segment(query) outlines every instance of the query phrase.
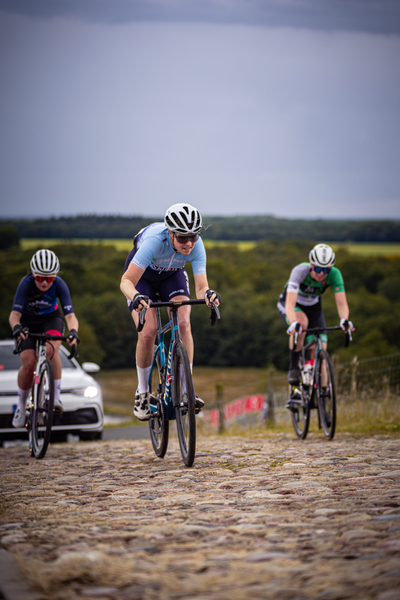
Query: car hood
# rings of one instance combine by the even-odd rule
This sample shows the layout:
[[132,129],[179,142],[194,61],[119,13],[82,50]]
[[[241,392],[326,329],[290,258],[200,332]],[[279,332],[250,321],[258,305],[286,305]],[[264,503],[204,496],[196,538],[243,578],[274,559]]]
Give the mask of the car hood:
[[4,371],[0,372],[0,394],[9,393],[16,393],[17,389],[17,381],[18,371],[14,370],[10,371]]
[[62,376],[62,380],[61,391],[67,391],[73,389],[84,388],[90,385],[98,385],[92,376],[91,376],[84,371],[79,369],[63,369]]
[[[89,385],[94,385],[99,386],[91,376],[81,369],[65,369],[64,367],[62,374],[62,381],[61,390],[64,392],[87,387]],[[16,394],[17,390],[17,377],[18,371],[4,371],[0,373],[0,394]]]

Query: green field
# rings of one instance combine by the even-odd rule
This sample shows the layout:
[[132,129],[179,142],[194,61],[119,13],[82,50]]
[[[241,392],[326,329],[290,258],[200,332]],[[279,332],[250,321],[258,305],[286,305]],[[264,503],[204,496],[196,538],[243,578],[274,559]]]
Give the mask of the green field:
[[[112,245],[118,250],[129,252],[132,247],[132,240],[128,239],[53,239],[35,239],[25,238],[21,240],[22,248],[27,249],[41,247],[50,247],[62,243],[85,244],[99,244]],[[338,248],[344,248],[350,252],[361,255],[384,255],[382,256],[400,255],[400,244],[388,243],[330,243],[332,247],[336,252]],[[205,248],[212,248],[219,245],[237,244],[240,250],[245,251],[250,249],[257,245],[257,242],[247,241],[236,241],[229,242],[225,241],[205,240]]]

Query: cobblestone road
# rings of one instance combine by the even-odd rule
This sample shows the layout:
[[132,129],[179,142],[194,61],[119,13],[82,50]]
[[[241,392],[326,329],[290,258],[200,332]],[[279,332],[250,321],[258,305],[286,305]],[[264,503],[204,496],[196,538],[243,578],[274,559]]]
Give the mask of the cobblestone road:
[[116,441],[52,445],[43,461],[29,458],[26,446],[0,449],[1,481],[0,544],[20,562],[22,577],[38,594],[38,598],[55,600],[100,599],[145,600],[322,599],[400,600],[400,439],[382,436],[359,438],[341,435],[329,443],[316,434],[302,443],[288,434],[275,434],[265,438],[201,437],[195,464],[190,470],[183,466],[176,440],[171,441],[166,459],[156,459],[149,441]]

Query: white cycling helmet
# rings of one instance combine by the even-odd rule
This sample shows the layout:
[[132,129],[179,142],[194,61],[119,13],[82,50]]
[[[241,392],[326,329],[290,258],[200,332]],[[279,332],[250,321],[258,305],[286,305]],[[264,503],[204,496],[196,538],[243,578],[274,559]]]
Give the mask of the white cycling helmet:
[[46,249],[41,249],[34,254],[31,260],[30,265],[31,270],[34,276],[40,275],[45,276],[55,276],[59,272],[60,268],[60,264],[58,258],[53,251]]
[[322,267],[332,267],[335,263],[335,254],[330,246],[323,244],[318,244],[312,249],[309,255],[309,260],[312,265]]
[[202,218],[198,210],[189,204],[178,203],[167,209],[164,220],[165,224],[172,233],[181,234],[186,234],[188,235],[201,233],[202,225]]

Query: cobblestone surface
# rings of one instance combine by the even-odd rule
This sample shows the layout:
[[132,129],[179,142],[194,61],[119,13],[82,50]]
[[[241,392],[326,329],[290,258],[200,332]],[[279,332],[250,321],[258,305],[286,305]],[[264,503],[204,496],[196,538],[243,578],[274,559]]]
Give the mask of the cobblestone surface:
[[57,600],[97,599],[156,600],[309,599],[333,600],[346,599],[400,600],[400,439],[381,435],[357,439],[343,435],[328,443],[316,434],[302,443],[287,433],[261,438],[206,437],[199,440],[195,466],[189,470],[183,466],[176,440],[171,440],[165,460],[156,459],[149,441],[117,441],[52,445],[43,461],[29,458],[26,446],[0,449],[1,480],[0,545],[19,561],[22,577],[39,598]]

